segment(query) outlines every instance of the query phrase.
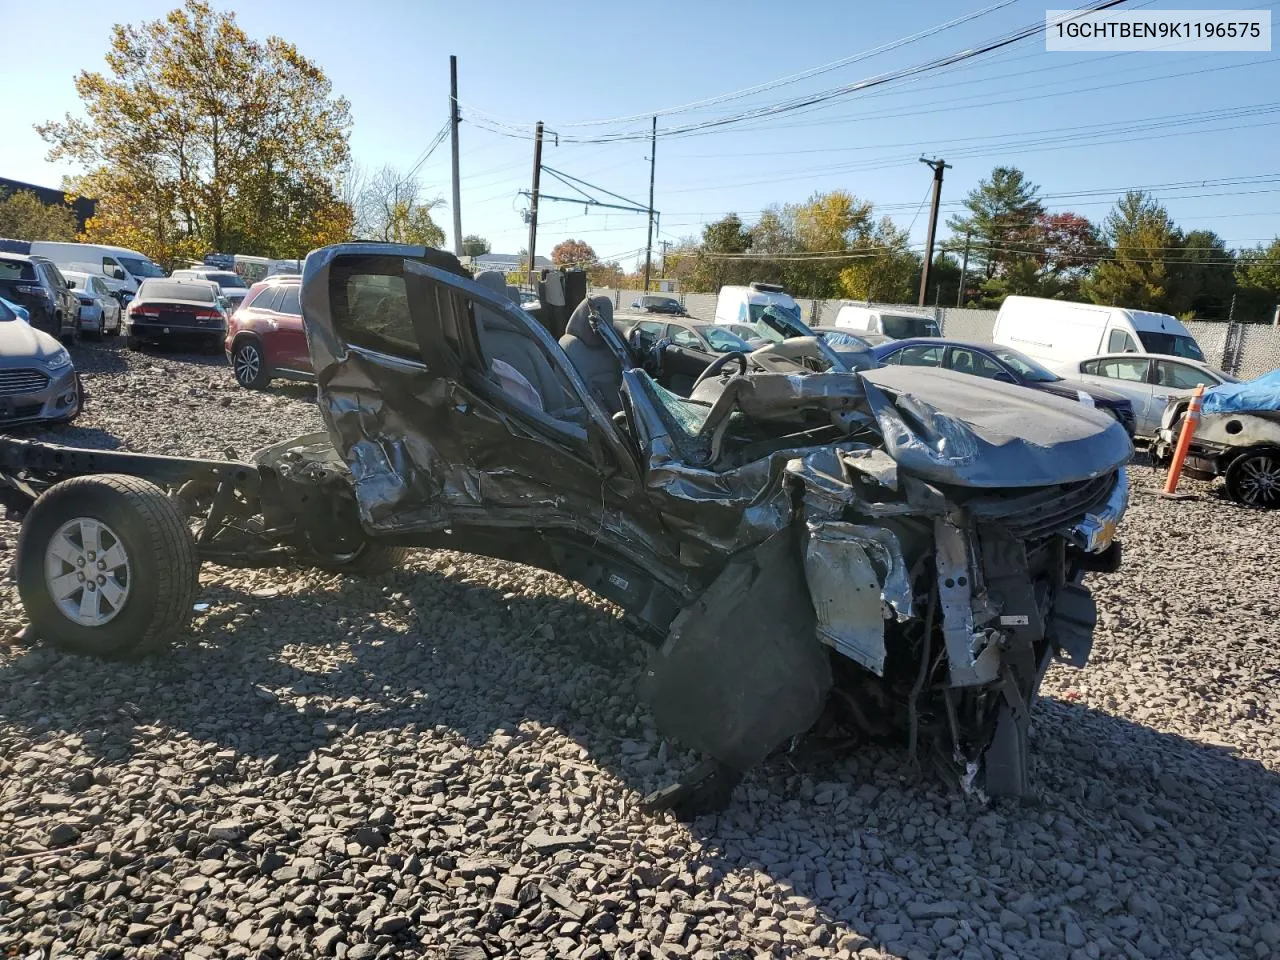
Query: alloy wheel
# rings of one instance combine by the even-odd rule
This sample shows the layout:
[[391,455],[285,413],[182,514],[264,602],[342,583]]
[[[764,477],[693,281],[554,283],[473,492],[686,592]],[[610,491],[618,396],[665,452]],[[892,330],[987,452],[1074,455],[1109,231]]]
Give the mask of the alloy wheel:
[[74,623],[89,627],[102,626],[116,617],[127,602],[132,585],[129,557],[119,536],[109,527],[97,519],[81,517],[65,522],[50,540],[45,552],[45,582],[52,600],[62,614]]

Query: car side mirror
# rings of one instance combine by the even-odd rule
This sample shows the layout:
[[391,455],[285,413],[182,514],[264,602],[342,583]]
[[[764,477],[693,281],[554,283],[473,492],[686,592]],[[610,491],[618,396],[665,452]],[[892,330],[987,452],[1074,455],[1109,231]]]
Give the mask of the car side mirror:
[[111,274],[112,278],[118,280],[122,281],[126,279],[126,275],[124,269],[117,266],[112,269]]

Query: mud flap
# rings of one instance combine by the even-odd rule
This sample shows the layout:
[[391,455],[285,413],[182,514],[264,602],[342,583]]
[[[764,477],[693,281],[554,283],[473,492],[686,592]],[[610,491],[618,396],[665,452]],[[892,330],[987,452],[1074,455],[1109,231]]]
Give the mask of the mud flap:
[[661,732],[741,773],[749,769],[790,738],[808,730],[819,718],[832,682],[828,650],[816,639],[814,614],[804,576],[801,551],[793,530],[786,529],[730,562],[699,600],[678,615],[662,648],[654,651],[642,686]]

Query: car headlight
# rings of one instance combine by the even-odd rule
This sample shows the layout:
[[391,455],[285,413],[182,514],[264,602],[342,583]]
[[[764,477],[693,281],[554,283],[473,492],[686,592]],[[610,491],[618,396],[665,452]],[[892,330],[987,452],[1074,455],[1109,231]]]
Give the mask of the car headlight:
[[63,369],[70,366],[72,362],[69,354],[64,348],[59,350],[45,359],[46,365],[50,371],[55,371]]

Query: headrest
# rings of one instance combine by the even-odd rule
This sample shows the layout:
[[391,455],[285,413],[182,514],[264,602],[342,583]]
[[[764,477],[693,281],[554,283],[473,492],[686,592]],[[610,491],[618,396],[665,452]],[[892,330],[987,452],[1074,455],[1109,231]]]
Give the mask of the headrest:
[[[566,333],[591,346],[604,346],[602,339],[590,326],[588,300],[584,300],[573,311],[566,327]],[[613,304],[611,298],[604,296],[588,298],[598,312],[604,323],[611,323],[613,318]]]
[[506,295],[506,279],[504,274],[500,272],[491,270],[479,273],[474,277],[475,282],[500,295]]

